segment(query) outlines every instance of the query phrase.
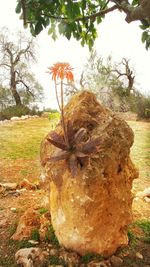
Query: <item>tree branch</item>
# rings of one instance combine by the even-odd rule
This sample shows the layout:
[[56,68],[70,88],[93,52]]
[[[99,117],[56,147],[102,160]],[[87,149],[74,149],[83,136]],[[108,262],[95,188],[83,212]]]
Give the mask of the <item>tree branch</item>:
[[34,97],[34,94],[30,91],[29,87],[24,81],[20,79],[21,80],[16,80],[16,84],[21,83],[25,86],[27,92],[33,97]]
[[119,9],[125,12],[127,16],[126,17],[126,21],[129,23],[138,20],[140,20],[147,19],[149,23],[150,21],[150,1],[148,0],[141,0],[139,5],[134,7],[126,0],[110,0],[115,3]]
[[5,63],[1,63],[0,66],[1,68],[1,66],[5,66],[9,68],[11,68],[11,65]]
[[[97,17],[102,16],[119,8],[117,7],[119,6],[116,5],[112,6],[112,7],[101,10],[99,12],[86,16],[80,17],[73,20],[75,21],[81,21],[91,19],[93,19]],[[58,20],[68,20],[68,17],[63,17],[51,15],[44,12],[45,13],[42,13],[43,16],[47,16],[48,18],[52,18]],[[24,24],[30,23],[32,21],[26,21],[28,20],[24,21]],[[24,8],[23,10],[23,13],[26,12]],[[24,17],[26,17],[25,15]]]
[[93,19],[97,17],[102,16],[117,9],[118,9],[117,5],[115,5],[111,7],[106,9],[101,10],[98,12],[87,16],[83,16],[85,17],[75,19],[75,21],[80,21],[84,20]]

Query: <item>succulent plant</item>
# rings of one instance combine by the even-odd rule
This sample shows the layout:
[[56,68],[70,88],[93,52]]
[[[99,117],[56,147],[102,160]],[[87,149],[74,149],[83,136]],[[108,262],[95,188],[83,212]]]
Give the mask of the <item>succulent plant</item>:
[[80,128],[79,130],[75,130],[72,125],[70,121],[67,123],[66,132],[66,137],[68,138],[64,138],[64,135],[59,134],[55,131],[51,132],[47,140],[56,147],[58,148],[51,157],[47,158],[48,161],[52,162],[56,162],[62,160],[66,160],[67,164],[68,164],[68,168],[74,178],[77,174],[78,168],[82,169],[81,168],[88,164],[90,156],[92,153],[97,151],[98,147],[100,144],[100,139],[98,138],[88,138],[87,132],[85,128]]

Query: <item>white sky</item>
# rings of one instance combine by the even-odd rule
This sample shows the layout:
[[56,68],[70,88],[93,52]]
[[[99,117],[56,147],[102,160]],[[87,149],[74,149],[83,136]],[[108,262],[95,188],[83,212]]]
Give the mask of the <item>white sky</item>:
[[[103,23],[99,26],[98,31],[99,37],[95,43],[95,47],[99,55],[106,58],[111,54],[114,61],[120,62],[123,57],[129,58],[136,72],[136,76],[137,88],[142,92],[150,92],[150,50],[147,51],[141,41],[141,34],[142,32],[139,28],[137,22],[131,23],[130,25],[125,22],[124,17],[124,13],[114,12],[107,15]],[[46,73],[47,67],[59,61],[69,62],[75,69],[75,75],[78,75],[82,70],[82,68],[89,54],[88,47],[81,47],[80,43],[74,40],[69,41],[65,38],[61,37],[55,42],[49,37],[46,30],[37,37],[39,49],[38,56],[39,54],[37,65],[33,67],[33,71],[36,75],[37,78],[44,88],[46,98],[44,104],[47,107],[56,107],[56,103],[54,95],[52,82],[48,74]],[[19,20],[18,16],[15,12],[16,0],[0,0],[0,27],[6,26],[13,31],[19,29],[24,30],[22,22]]]

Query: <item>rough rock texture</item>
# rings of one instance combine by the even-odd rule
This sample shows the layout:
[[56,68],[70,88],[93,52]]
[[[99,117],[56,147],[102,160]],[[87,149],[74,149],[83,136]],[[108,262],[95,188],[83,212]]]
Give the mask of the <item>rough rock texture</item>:
[[33,247],[29,248],[24,248],[19,250],[15,255],[15,257],[16,263],[24,267],[44,267],[46,262],[46,258],[48,255],[48,253],[44,251],[43,252],[41,248],[36,248]]
[[32,230],[36,229],[40,227],[40,217],[38,211],[33,209],[34,208],[28,208],[25,213],[20,217],[19,223],[17,227],[16,231],[11,238],[14,240],[21,240],[30,238],[32,231]]
[[[51,191],[50,198],[52,223],[59,241],[64,247],[74,250],[82,255],[89,252],[98,253],[108,256],[113,254],[117,248],[128,243],[127,232],[127,226],[132,220],[132,214],[131,210],[132,202],[131,188],[133,179],[137,177],[137,172],[129,157],[130,149],[133,143],[134,136],[132,131],[125,121],[122,120],[110,111],[101,106],[96,100],[95,96],[88,92],[82,92],[73,97],[65,109],[65,119],[73,121],[73,127],[78,130],[81,126],[87,129],[89,136],[95,137],[99,136],[101,143],[100,151],[90,156],[90,164],[78,170],[78,175],[73,179],[67,168],[66,162],[62,160],[55,163],[46,162],[46,158],[54,153],[56,148],[45,139],[41,148],[41,158],[42,164],[46,168],[47,176],[51,181]],[[63,132],[59,123],[56,128],[57,133]]]

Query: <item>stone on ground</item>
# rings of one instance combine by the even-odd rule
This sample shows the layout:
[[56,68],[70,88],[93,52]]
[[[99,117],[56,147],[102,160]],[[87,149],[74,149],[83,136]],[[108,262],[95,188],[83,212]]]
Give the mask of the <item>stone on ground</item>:
[[[89,137],[99,137],[101,141],[100,149],[97,153],[93,153],[90,157],[90,163],[79,169],[76,177],[72,177],[65,160],[59,161],[52,163],[46,161],[47,157],[50,157],[56,151],[56,147],[50,144],[45,137],[41,150],[41,158],[42,164],[45,168],[47,177],[49,177],[51,184],[50,204],[51,208],[51,218],[55,233],[61,245],[68,249],[74,250],[82,255],[89,253],[97,253],[106,256],[110,256],[120,247],[128,244],[127,227],[132,221],[132,202],[133,198],[131,192],[133,179],[137,178],[138,174],[130,158],[130,149],[134,140],[133,132],[126,122],[109,110],[99,104],[93,94],[88,92],[83,92],[74,96],[65,108],[65,120],[71,121],[74,129],[78,130],[83,126],[87,131]],[[62,133],[60,122],[55,129],[57,133]]]

